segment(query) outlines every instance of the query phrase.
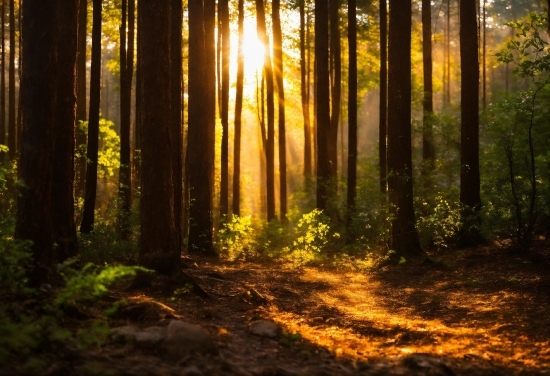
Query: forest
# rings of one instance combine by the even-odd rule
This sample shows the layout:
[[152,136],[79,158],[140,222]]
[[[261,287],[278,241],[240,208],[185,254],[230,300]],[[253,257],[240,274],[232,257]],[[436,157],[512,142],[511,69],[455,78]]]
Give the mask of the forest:
[[0,375],[548,375],[550,363],[550,0],[1,0],[0,9]]

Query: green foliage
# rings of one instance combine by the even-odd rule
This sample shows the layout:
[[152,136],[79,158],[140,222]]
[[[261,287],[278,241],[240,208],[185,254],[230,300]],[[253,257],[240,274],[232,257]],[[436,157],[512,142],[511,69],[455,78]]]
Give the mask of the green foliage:
[[98,348],[104,343],[108,336],[110,331],[107,323],[103,320],[93,320],[90,325],[78,330],[76,334],[76,338],[78,343],[81,347],[85,349],[94,348]]
[[255,244],[252,237],[253,231],[251,216],[240,217],[235,215],[232,215],[227,221],[223,222],[222,227],[217,234],[216,245],[220,254],[226,257],[230,260],[234,260],[242,255],[246,257],[251,255]]
[[30,250],[32,243],[31,241],[14,240],[12,236],[0,235],[0,279],[4,288],[12,292],[27,292],[30,290],[26,287],[27,281],[26,272],[30,266],[32,259],[32,254]]
[[419,216],[417,220],[417,228],[422,242],[424,246],[431,243],[438,248],[448,248],[456,239],[461,223],[460,202],[451,202],[442,195],[438,195],[435,199],[435,206],[429,215],[429,211],[428,204],[425,200],[422,204],[426,207],[423,211],[427,213]]
[[330,219],[324,215],[322,211],[315,208],[312,212],[304,214],[297,224],[297,238],[293,241],[292,245],[288,250],[287,258],[296,265],[304,265],[314,260],[321,252],[326,250],[332,238],[337,238],[340,236],[337,232],[330,235]]
[[[100,119],[99,124],[99,136],[98,165],[98,178],[114,177],[116,171],[120,166],[120,138],[114,129],[114,124],[112,121],[105,119]],[[86,145],[76,145],[76,158],[86,158]],[[81,121],[78,126],[86,135],[87,133],[88,122]]]

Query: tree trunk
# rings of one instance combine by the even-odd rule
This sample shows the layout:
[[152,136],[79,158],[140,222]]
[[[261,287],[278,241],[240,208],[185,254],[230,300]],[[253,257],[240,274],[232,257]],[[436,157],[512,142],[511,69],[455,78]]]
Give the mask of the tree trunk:
[[[6,89],[5,78],[5,6],[3,1],[0,7],[1,16],[1,58],[0,65],[1,63],[0,90],[1,90],[0,95],[0,144],[6,145],[6,124],[5,93]],[[6,159],[6,153],[0,152],[0,163]]]
[[274,154],[274,78],[270,52],[269,49],[269,39],[267,35],[266,27],[265,10],[263,0],[256,0],[257,26],[258,39],[264,44],[264,64],[263,69],[266,83],[267,129],[267,139],[265,151],[266,159],[266,178],[267,200],[267,220],[270,221],[275,218],[275,187]]
[[411,1],[395,0],[390,0],[389,25],[389,54],[388,97],[388,182],[390,209],[392,216],[391,239],[391,249],[395,251],[398,260],[402,257],[408,258],[422,253],[415,224],[415,214],[413,202],[411,118],[411,29],[412,5]]
[[311,127],[309,106],[308,87],[309,83],[307,79],[308,69],[308,63],[306,55],[306,42],[308,45],[307,47],[309,51],[309,40],[306,41],[306,32],[305,7],[305,0],[301,0],[299,5],[300,17],[300,63],[301,85],[301,96],[302,110],[304,121],[304,175],[306,178],[312,175]]
[[450,69],[451,71],[450,52],[450,23],[451,25],[450,16],[450,0],[447,0],[446,25],[446,38],[445,47],[446,51],[445,62],[445,76],[444,83],[447,83],[444,87],[444,92],[445,98],[444,103],[449,106],[451,102],[451,76]]
[[140,265],[164,274],[177,272],[180,261],[181,251],[178,245],[178,235],[174,221],[174,190],[172,178],[172,148],[174,144],[170,130],[171,83],[170,34],[171,6],[170,2],[159,2],[155,0],[140,1],[142,35],[141,56],[142,88],[142,134],[144,142],[142,146],[142,187],[140,219],[141,228],[140,249]]
[[221,95],[220,102],[221,104],[220,113],[222,129],[221,150],[221,168],[220,191],[220,216],[223,221],[229,212],[229,127],[228,119],[229,109],[229,87],[230,83],[229,70],[230,46],[230,25],[228,0],[219,0],[218,4],[221,30]]
[[[86,106],[87,94],[86,86],[87,40],[87,11],[88,7],[87,0],[80,0],[79,6],[78,33],[77,78],[76,126],[76,143],[79,148],[79,153],[84,153],[86,145],[86,134],[83,129],[79,126],[81,122],[87,121],[87,110]],[[77,162],[77,196],[82,197],[85,191],[86,161],[86,157],[82,154]]]
[[348,0],[348,51],[349,55],[348,100],[348,142],[347,197],[347,215],[348,243],[354,240],[353,232],[351,226],[354,213],[356,196],[357,145],[357,39],[356,0]]
[[379,120],[379,154],[380,192],[384,195],[387,191],[387,109],[388,104],[387,83],[388,78],[387,65],[387,4],[386,0],[380,0],[380,89]]
[[[205,100],[208,88],[205,84],[208,74],[213,74],[206,64],[207,56],[205,25],[205,12],[204,1],[199,0],[189,2],[189,45],[188,74],[189,78],[188,87],[188,144],[186,162],[186,171],[190,194],[189,222],[189,232],[188,249],[191,254],[201,254],[211,256],[216,256],[212,242],[212,212],[213,164],[208,151],[211,140],[210,129],[210,118],[208,112],[212,110],[211,103]],[[208,54],[213,50],[209,49]]]
[[8,150],[9,160],[14,160],[16,155],[17,149],[16,126],[16,116],[15,93],[15,50],[16,52],[15,43],[15,0],[10,0],[9,20],[10,24],[10,43],[9,58],[10,62],[9,67],[9,76],[8,107],[8,144],[9,152]]
[[[126,47],[126,30],[127,26],[126,22],[129,11],[129,6],[127,6],[127,0],[122,0],[121,5],[121,11],[122,13],[120,31],[120,131],[120,153],[119,186],[118,194],[119,204],[119,231],[123,239],[128,239],[130,232],[131,188],[131,152],[130,148],[131,100],[131,76],[129,76],[128,71],[133,71],[133,62],[128,61],[129,58]],[[133,44],[133,40],[128,39],[128,47]]]
[[182,89],[183,71],[182,42],[183,14],[183,7],[182,0],[171,0],[171,52],[171,104],[170,115],[172,147],[172,175],[174,191],[174,213],[175,225],[178,236],[178,248],[181,249],[183,240],[182,216],[183,192],[183,162],[182,158],[183,152],[183,93]]
[[487,12],[486,14],[486,0],[483,0],[482,15],[482,27],[483,31],[482,48],[482,96],[483,110],[487,110],[487,95],[486,82],[487,84],[486,75],[486,36],[487,32],[486,21]]
[[216,48],[216,37],[215,33],[216,21],[216,0],[204,0],[204,21],[205,43],[205,51],[206,73],[205,80],[207,92],[205,96],[207,104],[207,108],[206,112],[208,119],[208,141],[206,148],[209,159],[209,167],[208,172],[210,176],[209,179],[211,186],[210,191],[211,211],[213,216],[214,199],[215,163],[215,141],[216,111]]
[[142,99],[141,68],[141,55],[142,57],[141,48],[141,17],[142,15],[139,0],[137,6],[137,27],[136,50],[137,55],[136,58],[136,84],[135,107],[135,116],[134,153],[133,162],[134,180],[136,188],[141,186],[141,141],[142,139],[141,134],[142,126],[141,105],[143,101]]
[[286,221],[287,209],[287,180],[286,171],[287,167],[286,158],[286,135],[285,99],[283,77],[283,63],[282,40],[282,33],[280,19],[280,0],[273,0],[272,5],[273,43],[273,49],[275,76],[277,84],[278,100],[279,156],[280,190],[280,217],[282,221]]
[[[329,0],[330,24],[330,42],[331,76],[331,110],[330,131],[328,136],[330,169],[331,177],[335,180],[337,176],[338,165],[337,148],[338,130],[340,117],[341,97],[341,81],[342,77],[341,66],[341,46],[339,24],[339,6],[340,0]],[[334,191],[333,194],[336,195],[336,180],[330,183]]]
[[423,166],[422,171],[425,176],[426,183],[430,185],[428,176],[435,167],[435,151],[433,143],[433,128],[432,124],[433,110],[433,94],[432,63],[432,44],[431,21],[431,0],[422,0],[422,20],[423,52],[424,91],[423,104],[423,126],[422,130],[423,160]]
[[330,132],[330,92],[329,69],[329,35],[328,0],[315,0],[315,43],[316,91],[317,155],[317,183],[316,194],[317,208],[321,210],[325,209],[327,205],[327,201],[330,194],[328,185],[331,177],[330,158],[328,147],[328,139]]
[[80,228],[81,233],[90,233],[94,226],[95,206],[97,186],[98,156],[99,121],[100,109],[101,79],[101,41],[102,7],[102,0],[93,0],[92,52],[92,56],[90,82],[90,98],[88,127],[87,148],[87,158],[86,181],[84,206],[82,222]]
[[76,255],[78,251],[74,207],[74,170],[76,99],[76,68],[79,0],[58,0],[57,15],[57,79],[55,117],[53,141],[53,184],[51,194],[53,238],[57,246],[55,250],[57,262],[61,262]]
[[56,262],[53,252],[53,236],[51,222],[51,207],[50,194],[52,190],[52,152],[55,121],[56,91],[56,15],[57,1],[24,1],[24,17],[22,28],[25,36],[23,62],[25,69],[22,73],[22,90],[24,110],[23,129],[23,140],[19,162],[19,175],[24,184],[18,194],[18,208],[15,231],[16,239],[32,240],[33,268],[30,274],[30,284],[36,287],[48,280],[48,276]]
[[244,68],[244,58],[242,45],[244,38],[244,0],[239,0],[238,5],[238,33],[239,37],[238,48],[237,77],[235,107],[234,134],[234,159],[233,163],[234,167],[233,174],[233,214],[239,216],[240,216],[240,170],[241,148],[241,129],[242,125],[241,118],[242,114],[243,98]]
[[480,188],[479,153],[479,77],[478,44],[476,25],[476,15],[475,0],[460,0],[460,42],[461,64],[461,143],[460,152],[461,156],[460,193],[460,200],[463,210],[462,227],[460,233],[459,245],[465,247],[479,244],[482,240],[479,230],[479,218],[478,214],[481,207]]

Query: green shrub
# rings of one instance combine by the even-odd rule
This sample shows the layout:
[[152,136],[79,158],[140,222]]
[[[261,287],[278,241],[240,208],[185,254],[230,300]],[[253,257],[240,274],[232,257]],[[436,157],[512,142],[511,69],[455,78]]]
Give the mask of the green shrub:
[[232,214],[229,219],[222,224],[222,228],[217,233],[216,245],[219,253],[232,261],[242,255],[247,256],[251,256],[254,250],[255,243],[252,237],[253,235],[253,230],[251,216],[241,217]]

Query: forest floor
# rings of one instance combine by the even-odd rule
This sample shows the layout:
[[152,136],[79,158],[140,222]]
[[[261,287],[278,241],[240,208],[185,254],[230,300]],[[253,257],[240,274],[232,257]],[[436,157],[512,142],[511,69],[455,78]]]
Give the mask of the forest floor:
[[[178,320],[204,328],[215,344],[215,349],[170,358],[162,345],[144,347],[132,342],[109,341],[99,349],[70,356],[52,355],[47,374],[130,375],[550,375],[550,249],[546,246],[539,249],[538,258],[513,254],[497,244],[481,248],[430,254],[432,262],[412,265],[389,266],[378,270],[356,271],[308,267],[294,270],[272,262],[231,262],[207,259],[185,259],[186,271],[211,297],[200,297],[187,285],[175,291],[176,286],[168,280],[156,279],[151,288],[132,291],[119,288],[114,295],[127,298],[127,307],[110,323],[111,327],[132,326],[143,329],[153,326],[166,327],[171,320]],[[254,334],[254,325],[265,321],[275,323],[279,331]]]

